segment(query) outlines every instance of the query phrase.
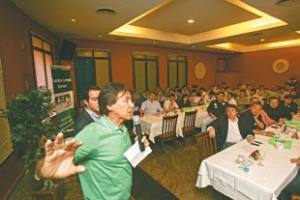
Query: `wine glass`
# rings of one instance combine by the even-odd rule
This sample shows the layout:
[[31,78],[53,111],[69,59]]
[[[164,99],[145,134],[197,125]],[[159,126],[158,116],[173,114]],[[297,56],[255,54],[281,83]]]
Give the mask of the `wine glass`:
[[265,157],[265,151],[263,150],[259,150],[260,156],[258,160],[258,164],[257,162],[258,166],[264,166],[263,161]]

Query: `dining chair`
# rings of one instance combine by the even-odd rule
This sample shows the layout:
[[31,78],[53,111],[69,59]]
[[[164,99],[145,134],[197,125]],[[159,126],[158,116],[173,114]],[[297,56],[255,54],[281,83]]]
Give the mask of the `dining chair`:
[[176,139],[176,131],[177,125],[178,113],[177,115],[165,116],[162,119],[162,134],[157,137],[157,138],[160,142],[162,145],[163,151],[164,149],[164,144],[162,143]]
[[195,111],[185,112],[184,123],[182,129],[183,135],[186,136],[193,134],[195,129],[195,123],[197,111],[196,109]]
[[203,132],[205,133],[198,133],[194,135],[194,136],[196,143],[199,148],[201,155],[202,153],[203,158],[206,158],[216,153],[217,151],[216,141],[215,138],[213,138],[209,137],[209,133],[207,132]]

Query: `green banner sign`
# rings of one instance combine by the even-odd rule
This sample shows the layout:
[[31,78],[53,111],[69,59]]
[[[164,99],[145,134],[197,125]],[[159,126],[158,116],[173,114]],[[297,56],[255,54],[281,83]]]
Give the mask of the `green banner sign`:
[[70,70],[70,66],[63,66],[53,65],[52,69],[53,88],[56,107],[56,122],[58,126],[59,130],[60,130],[64,132],[70,132],[74,130],[74,119],[73,121],[74,114],[74,97],[72,88],[72,84]]

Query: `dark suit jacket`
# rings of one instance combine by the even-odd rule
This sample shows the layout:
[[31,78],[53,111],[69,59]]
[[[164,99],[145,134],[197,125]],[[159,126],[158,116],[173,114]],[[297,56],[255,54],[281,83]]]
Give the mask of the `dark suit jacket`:
[[84,109],[77,118],[75,122],[75,132],[76,134],[80,132],[85,126],[95,121],[93,119],[88,112]]
[[[228,133],[228,120],[227,115],[222,115],[214,121],[212,122],[211,126],[215,128],[216,132],[216,141],[218,149],[219,150],[221,150],[225,144]],[[247,126],[246,121],[242,118],[238,118],[238,124],[241,136],[246,139],[247,135],[252,134],[253,136],[252,130],[249,129],[249,126]]]

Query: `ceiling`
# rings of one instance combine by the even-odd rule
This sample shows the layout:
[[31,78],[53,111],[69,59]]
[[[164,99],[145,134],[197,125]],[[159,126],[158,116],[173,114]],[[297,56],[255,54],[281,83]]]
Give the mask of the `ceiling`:
[[[220,52],[246,52],[294,46],[300,46],[300,33],[295,32],[300,30],[300,0],[281,0],[284,3],[276,3],[280,0],[84,0],[55,0],[49,1],[27,0],[12,0],[15,4],[34,20],[48,29],[68,39],[88,39],[110,41],[119,41],[131,43],[147,44],[197,50]],[[111,8],[117,12],[115,14],[107,13],[96,13],[97,8]],[[193,19],[195,23],[188,23],[188,19]]]

